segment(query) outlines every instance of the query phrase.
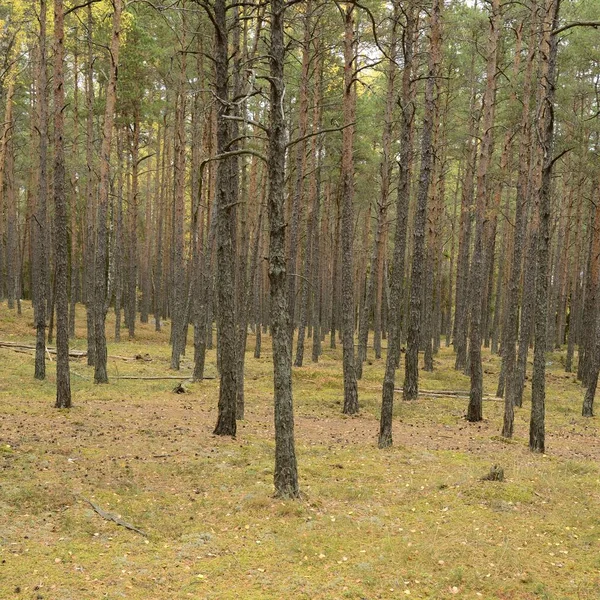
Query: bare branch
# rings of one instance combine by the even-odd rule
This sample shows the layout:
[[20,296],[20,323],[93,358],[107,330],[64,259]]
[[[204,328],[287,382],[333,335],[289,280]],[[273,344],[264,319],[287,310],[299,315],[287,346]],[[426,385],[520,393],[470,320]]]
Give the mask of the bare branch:
[[290,141],[286,144],[286,148],[290,148],[289,147],[307,139],[325,133],[341,131],[349,127],[356,125],[356,121],[342,126],[322,129],[305,135]]

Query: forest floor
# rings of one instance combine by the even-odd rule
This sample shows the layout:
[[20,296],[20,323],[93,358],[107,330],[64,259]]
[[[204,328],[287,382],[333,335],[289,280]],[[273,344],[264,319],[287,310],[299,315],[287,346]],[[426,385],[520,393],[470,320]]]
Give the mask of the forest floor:
[[[561,353],[548,355],[547,455],[532,455],[528,450],[529,390],[522,410],[517,408],[514,441],[501,439],[502,402],[486,400],[482,424],[465,422],[466,398],[424,398],[408,404],[396,395],[393,449],[377,450],[378,413],[384,362],[371,357],[359,386],[361,413],[355,417],[342,417],[341,349],[325,349],[321,362],[293,369],[297,451],[303,501],[282,501],[272,498],[273,443],[271,357],[266,335],[260,360],[251,355],[255,337],[249,335],[245,385],[246,419],[239,423],[237,440],[213,437],[219,380],[185,384],[188,394],[173,394],[174,380],[116,380],[120,375],[170,375],[167,324],[161,334],[151,325],[137,325],[136,340],[109,344],[109,355],[133,359],[109,358],[110,385],[95,386],[85,359],[72,359],[73,409],[54,410],[55,364],[49,362],[47,381],[33,380],[33,354],[0,347],[0,599],[52,600],[133,599],[396,599],[600,599],[600,434],[597,420],[580,417],[583,390],[563,368]],[[444,348],[436,358],[434,373],[421,373],[422,389],[468,390],[468,378],[454,371],[452,351]],[[21,317],[0,307],[0,341],[34,342],[31,305],[25,303]],[[494,395],[500,362],[484,352],[485,394]],[[101,517],[87,501],[148,533],[146,537]],[[71,347],[85,350],[83,307],[78,307],[77,336]],[[481,480],[494,463],[505,468],[504,483]],[[206,375],[215,375],[215,353],[209,352]],[[181,371],[190,374],[192,348]],[[148,355],[148,360],[134,360],[135,354]]]

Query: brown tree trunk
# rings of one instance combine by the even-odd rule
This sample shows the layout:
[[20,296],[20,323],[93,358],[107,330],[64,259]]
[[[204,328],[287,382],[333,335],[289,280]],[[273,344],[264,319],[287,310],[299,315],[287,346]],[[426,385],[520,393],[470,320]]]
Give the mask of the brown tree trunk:
[[344,129],[342,133],[342,165],[341,169],[342,199],[342,223],[341,232],[342,254],[342,327],[344,394],[343,414],[356,414],[359,408],[354,356],[354,288],[353,265],[353,233],[354,171],[353,148],[356,103],[354,73],[355,51],[354,20],[353,16],[354,6],[349,4],[344,13],[344,84],[343,97]]
[[48,274],[46,256],[47,193],[48,181],[47,167],[48,163],[47,155],[48,145],[48,109],[47,76],[47,7],[46,0],[40,0],[40,8],[39,19],[40,23],[38,72],[37,85],[39,148],[39,160],[38,189],[35,222],[33,226],[35,285],[34,295],[36,332],[36,348],[34,377],[41,380],[45,378],[45,366],[46,347],[45,343],[46,321],[46,289]]
[[64,147],[64,111],[65,103],[64,80],[64,13],[63,0],[54,0],[54,71],[53,75],[54,103],[54,183],[55,254],[56,272],[55,278],[57,327],[56,344],[57,349],[56,370],[57,393],[55,407],[60,408],[71,408],[71,398],[69,360],[68,302],[68,250],[66,185]]
[[[232,159],[225,158],[218,161],[216,189],[217,216],[217,308],[218,350],[220,373],[220,382],[217,424],[214,431],[215,435],[225,435],[236,436],[236,408],[237,394],[236,331],[234,298],[235,290],[235,266],[232,225],[232,213],[236,200],[232,186]],[[217,121],[217,156],[228,151],[231,140],[230,122],[227,118],[231,109],[230,102],[228,56],[228,26],[225,0],[216,0],[214,7],[215,29],[215,91],[219,101]]]
[[110,48],[110,67],[108,85],[106,93],[106,101],[100,161],[100,175],[98,201],[96,250],[95,263],[94,310],[96,346],[96,360],[94,377],[95,383],[108,383],[106,336],[105,329],[107,286],[107,262],[108,258],[107,239],[107,216],[109,201],[109,180],[110,154],[112,141],[116,94],[117,71],[119,62],[120,28],[122,5],[122,0],[113,0],[114,9],[112,23],[112,32]]
[[428,199],[434,150],[432,142],[436,109],[436,79],[438,75],[441,58],[441,25],[440,21],[442,6],[441,0],[434,0],[430,23],[431,34],[425,91],[425,103],[421,144],[421,161],[413,233],[413,250],[410,293],[410,308],[408,324],[407,350],[405,360],[405,376],[403,390],[405,400],[416,400],[418,395],[418,357],[421,333],[421,316],[423,277],[423,271],[425,259],[425,229]]
[[[312,294],[312,326],[313,332],[311,361],[317,363],[322,352],[321,344],[322,326],[321,316],[323,303],[322,292],[321,257],[322,238],[321,234],[323,230],[321,219],[321,174],[323,143],[321,135],[312,138],[312,153],[316,170],[313,180],[314,189],[313,222],[314,231],[313,240],[313,251]],[[321,127],[322,117],[323,79],[323,67],[324,53],[317,60],[315,76],[316,85],[314,94],[313,127],[315,131]],[[321,44],[317,42],[316,54],[321,50]]]
[[481,355],[482,333],[481,329],[483,288],[486,284],[484,269],[485,265],[484,230],[486,226],[487,214],[488,172],[493,150],[493,131],[495,108],[497,58],[501,23],[499,0],[492,0],[487,50],[487,78],[482,110],[482,125],[483,131],[477,175],[477,183],[475,237],[470,279],[471,313],[471,322],[469,343],[470,361],[470,376],[471,380],[470,397],[467,413],[467,420],[473,422],[482,420],[483,373]]
[[96,201],[95,187],[96,179],[93,158],[94,127],[93,120],[94,116],[93,77],[93,63],[94,59],[92,42],[93,18],[91,4],[87,5],[87,25],[86,44],[87,48],[85,82],[86,104],[86,174],[85,193],[86,201],[85,216],[86,228],[84,254],[85,260],[85,285],[86,307],[87,341],[87,366],[96,366],[96,345],[95,322],[95,269]]
[[[117,181],[116,206],[113,212],[114,228],[114,294],[115,329],[114,338],[116,342],[120,341],[122,300],[123,296],[123,239],[124,235],[123,230],[123,161],[122,134],[117,131]],[[130,199],[130,179],[127,173],[127,198]]]
[[415,109],[414,100],[413,62],[416,27],[417,20],[414,7],[409,4],[406,9],[406,23],[404,28],[403,45],[404,64],[400,102],[401,117],[400,124],[400,141],[399,174],[396,205],[396,223],[392,270],[391,275],[390,308],[393,316],[389,325],[388,346],[382,394],[382,403],[378,444],[381,449],[392,445],[392,427],[395,375],[400,356],[401,329],[400,312],[404,274],[408,213],[410,190],[412,151],[412,128]]
[[476,139],[478,134],[480,111],[477,110],[477,88],[475,84],[475,54],[472,55],[469,73],[473,82],[470,97],[470,117],[467,150],[465,154],[465,161],[464,180],[461,192],[461,203],[457,268],[455,298],[455,313],[453,331],[453,343],[456,354],[455,363],[455,370],[465,370],[467,363],[467,344],[469,324],[468,302],[470,252],[473,216],[472,208],[474,188],[474,178],[477,156],[477,146]]
[[7,303],[9,309],[14,309],[16,296],[17,259],[18,247],[16,227],[17,212],[15,203],[14,174],[13,117],[14,81],[12,77],[8,84],[3,127],[3,133],[0,146],[0,199],[4,197],[4,202],[0,202],[0,207],[5,204],[6,220],[6,281]]
[[550,238],[551,196],[552,170],[555,160],[553,155],[554,141],[554,108],[556,81],[558,37],[554,32],[557,27],[561,0],[548,0],[543,21],[544,31],[542,50],[542,77],[540,84],[543,90],[543,96],[540,117],[539,141],[542,154],[542,163],[541,184],[537,200],[539,207],[539,231],[537,249],[536,290],[534,337],[534,360],[532,380],[532,402],[529,437],[530,451],[542,453],[545,451],[545,377],[547,338],[547,311],[548,265]]
[[[295,326],[296,287],[297,271],[297,264],[300,221],[304,195],[304,175],[306,159],[306,151],[307,141],[303,140],[296,144],[295,150],[296,154],[296,170],[291,209],[289,250],[287,271],[288,281],[288,301],[290,316],[290,325],[293,333]],[[310,44],[312,33],[311,29],[312,5],[312,0],[306,0],[303,21],[304,34],[302,48],[302,67],[300,81],[298,119],[298,137],[301,138],[306,135],[308,128],[308,101],[310,58]],[[290,342],[293,343],[293,334],[290,338]]]
[[[174,259],[173,264],[173,288],[174,300],[172,310],[172,338],[171,369],[180,370],[180,357],[184,350],[185,330],[188,325],[185,312],[186,290],[186,281],[184,265],[184,230],[185,208],[185,158],[186,148],[185,125],[186,101],[186,85],[187,81],[186,70],[187,63],[186,58],[186,37],[184,32],[181,42],[183,50],[179,52],[179,74],[175,110],[174,183],[173,199],[174,203],[173,244]],[[183,16],[182,21],[182,31],[185,32],[186,20]]]
[[290,318],[286,293],[285,227],[284,208],[285,150],[285,124],[283,111],[284,83],[284,16],[285,0],[271,0],[271,31],[269,56],[270,68],[270,116],[268,166],[269,181],[268,204],[269,228],[269,277],[271,288],[271,325],[273,349],[275,444],[275,459],[274,482],[276,495],[285,498],[299,498],[299,490],[294,435],[294,422],[292,392],[290,328]]

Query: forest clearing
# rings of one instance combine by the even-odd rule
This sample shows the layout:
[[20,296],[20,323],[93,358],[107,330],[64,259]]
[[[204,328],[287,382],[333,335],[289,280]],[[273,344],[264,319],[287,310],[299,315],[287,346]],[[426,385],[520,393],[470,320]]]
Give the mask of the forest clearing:
[[[548,455],[532,454],[527,447],[529,396],[516,416],[513,441],[501,439],[502,402],[484,401],[484,421],[470,424],[465,421],[467,398],[427,398],[395,403],[396,446],[384,451],[377,449],[378,418],[383,361],[370,358],[359,387],[363,407],[358,417],[340,415],[343,387],[339,366],[341,350],[325,349],[321,362],[294,370],[297,448],[303,499],[283,501],[273,498],[273,426],[270,347],[260,359],[247,356],[246,413],[235,439],[213,435],[219,380],[185,383],[186,394],[173,394],[176,381],[136,381],[112,379],[108,386],[95,385],[85,359],[72,360],[72,386],[78,400],[70,411],[52,408],[55,386],[54,363],[49,363],[47,381],[31,382],[32,358],[0,347],[3,376],[0,385],[2,446],[0,450],[0,598],[76,598],[354,599],[375,598],[597,599],[600,595],[600,447],[597,421],[581,417],[582,387],[561,369],[562,354],[549,355]],[[142,324],[136,340],[109,344],[109,355],[128,357],[149,354],[151,361],[109,359],[109,375],[169,376],[168,328],[159,334]],[[436,359],[436,371],[422,376],[425,389],[468,389],[468,378],[452,370],[452,352],[444,348]],[[25,303],[22,317],[0,318],[0,340],[32,342],[32,310]],[[484,392],[493,395],[500,360],[484,353]],[[147,538],[98,516],[87,500],[147,533]],[[84,307],[78,307],[76,348],[85,349]],[[494,463],[504,467],[505,482],[481,481]],[[214,375],[214,351],[209,351],[207,375]],[[182,371],[191,372],[191,360],[183,358]]]

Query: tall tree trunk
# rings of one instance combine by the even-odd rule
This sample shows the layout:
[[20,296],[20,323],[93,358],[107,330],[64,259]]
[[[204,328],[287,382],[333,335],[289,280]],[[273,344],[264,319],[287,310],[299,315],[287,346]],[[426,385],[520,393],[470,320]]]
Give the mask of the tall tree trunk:
[[71,408],[71,398],[69,360],[68,302],[68,250],[66,185],[64,147],[64,112],[65,103],[64,80],[64,13],[63,0],[54,0],[54,70],[53,77],[54,99],[54,213],[55,223],[56,301],[57,329],[56,343],[57,347],[56,374],[57,390],[55,407],[60,408]]
[[[299,237],[299,230],[304,193],[304,175],[306,159],[306,139],[296,144],[296,168],[294,188],[291,210],[289,251],[287,271],[288,281],[288,301],[292,334],[295,327],[295,313],[298,245]],[[298,137],[301,138],[306,135],[308,128],[308,99],[310,59],[310,44],[312,33],[311,28],[312,6],[312,0],[306,0],[303,20],[304,33],[302,48],[302,65],[299,94],[298,127]],[[293,343],[293,334],[290,338],[290,342]]]
[[354,6],[349,4],[344,13],[344,86],[343,97],[344,129],[342,133],[342,164],[341,173],[342,195],[342,225],[341,232],[342,254],[342,327],[344,395],[343,414],[356,414],[359,409],[354,357],[354,288],[353,265],[353,236],[354,168],[353,152],[354,126],[356,105],[354,64],[355,60]]
[[[185,330],[188,326],[185,313],[186,280],[184,266],[184,230],[185,208],[185,157],[186,149],[185,126],[186,98],[186,54],[184,50],[186,46],[185,32],[182,39],[182,50],[179,54],[179,74],[175,113],[174,185],[173,197],[174,205],[173,250],[174,254],[173,273],[173,287],[174,299],[172,321],[172,340],[171,369],[180,370],[180,357],[184,349]],[[182,22],[182,31],[185,31],[186,21],[184,16]]]
[[38,79],[37,83],[39,155],[38,192],[36,211],[36,221],[33,227],[34,234],[35,306],[36,338],[35,370],[34,377],[42,381],[45,377],[46,366],[45,362],[46,350],[45,340],[46,322],[46,289],[48,274],[46,257],[47,193],[48,187],[47,160],[48,140],[48,105],[47,82],[47,5],[46,0],[40,0],[40,12],[39,17],[40,25]]
[[477,183],[475,239],[470,279],[471,313],[471,321],[469,345],[470,359],[470,377],[471,381],[470,396],[466,420],[473,422],[482,420],[483,369],[481,355],[482,333],[481,329],[483,288],[486,284],[484,269],[485,264],[484,231],[487,219],[488,170],[491,161],[493,149],[493,131],[495,108],[497,58],[501,23],[499,0],[492,0],[487,50],[486,86],[482,106],[482,125],[483,131],[477,175]]
[[17,276],[18,251],[17,228],[17,211],[15,203],[14,175],[13,110],[15,86],[13,77],[8,84],[2,137],[0,149],[0,198],[4,198],[6,217],[6,280],[7,302],[9,310],[15,309],[16,289],[15,283]]
[[86,226],[85,246],[84,250],[85,256],[86,321],[87,329],[87,366],[96,366],[96,343],[94,310],[95,302],[95,257],[96,237],[96,199],[95,188],[96,178],[93,157],[94,126],[93,121],[94,116],[93,75],[93,63],[94,59],[92,42],[93,18],[91,4],[88,4],[87,9],[86,44],[87,48],[85,82],[86,104],[86,204],[85,214]]
[[[217,424],[214,431],[215,435],[225,435],[236,436],[236,404],[237,394],[236,331],[234,298],[235,290],[235,264],[233,244],[232,213],[236,200],[232,186],[232,170],[234,166],[231,159],[226,158],[218,161],[217,168],[216,198],[217,206],[217,300],[218,351],[220,372],[220,382]],[[230,115],[228,52],[228,27],[225,0],[216,0],[214,7],[215,29],[215,62],[216,94],[219,101],[217,121],[217,156],[225,153],[229,148],[231,137],[230,121],[226,118]]]
[[548,263],[550,242],[551,186],[552,170],[555,160],[553,155],[554,141],[554,107],[556,84],[558,37],[554,32],[557,27],[561,0],[548,0],[545,10],[543,43],[542,48],[542,77],[540,84],[543,89],[543,102],[541,107],[539,137],[542,155],[541,185],[537,200],[539,207],[539,231],[537,249],[536,290],[534,336],[534,360],[532,380],[532,402],[529,437],[530,451],[542,453],[545,451],[545,382],[547,318]]
[[[531,14],[529,47],[524,77],[518,158],[518,169],[516,193],[514,230],[512,251],[504,322],[502,328],[501,354],[502,358],[501,375],[496,395],[505,397],[505,403],[502,436],[512,438],[515,400],[515,377],[516,347],[519,313],[519,297],[523,260],[523,248],[525,244],[525,232],[527,220],[528,183],[530,130],[531,122],[530,107],[534,60],[536,53],[535,18]],[[519,59],[515,58],[515,66]]]
[[137,221],[139,198],[139,174],[140,124],[140,108],[138,100],[134,102],[132,120],[133,118],[130,140],[131,182],[131,191],[127,208],[127,234],[126,239],[127,243],[126,250],[127,262],[126,277],[124,281],[127,302],[126,309],[126,323],[128,330],[128,337],[131,341],[135,336],[135,325],[137,310],[137,283],[138,261],[138,242]]
[[270,119],[268,165],[269,180],[268,209],[270,234],[269,257],[269,277],[271,288],[271,325],[273,350],[275,442],[275,459],[274,482],[276,495],[285,498],[299,498],[299,489],[295,449],[291,367],[290,319],[286,295],[285,227],[284,208],[285,148],[285,116],[283,112],[284,82],[284,0],[271,0],[271,32],[269,57],[270,67]]
[[414,7],[410,3],[406,8],[406,24],[404,29],[403,46],[404,67],[402,78],[402,88],[399,102],[401,111],[400,130],[400,141],[399,174],[396,205],[396,224],[394,242],[393,262],[391,275],[390,308],[392,315],[389,326],[388,345],[382,395],[382,403],[378,444],[381,449],[392,445],[392,426],[395,374],[400,357],[401,330],[400,307],[402,300],[406,246],[408,211],[410,196],[410,190],[412,151],[412,143],[413,137],[411,133],[415,109],[414,100],[413,62],[416,27],[417,20]]
[[[124,235],[123,228],[123,163],[122,134],[117,131],[117,184],[116,203],[114,219],[114,265],[115,275],[114,292],[115,300],[114,304],[115,320],[115,329],[114,338],[116,343],[121,340],[121,315],[123,292],[123,239]],[[127,174],[127,197],[130,201],[130,179]]]
[[436,84],[441,56],[441,26],[440,21],[442,6],[442,0],[434,0],[430,22],[431,35],[425,92],[425,103],[421,147],[421,161],[413,233],[413,250],[410,293],[410,307],[408,327],[407,350],[405,360],[405,376],[403,388],[405,400],[416,400],[418,395],[418,357],[421,333],[421,315],[424,260],[425,256],[425,225],[434,149],[432,142],[436,109]]
[[[321,219],[321,172],[323,148],[322,136],[314,136],[312,140],[312,153],[316,170],[314,178],[313,228],[314,226],[313,245],[312,300],[312,326],[313,332],[311,361],[317,363],[322,352],[321,342],[322,328],[322,321],[321,316],[323,303],[322,292],[321,253],[323,229]],[[323,67],[324,53],[317,60],[315,76],[316,85],[314,93],[313,130],[317,130],[321,127],[322,117],[323,77]],[[321,45],[318,40],[316,54],[321,50]]]
[[166,157],[167,137],[168,133],[166,112],[163,118],[163,142],[161,147],[160,136],[160,128],[159,133],[157,151],[157,178],[160,172],[160,188],[155,191],[156,206],[155,210],[156,214],[156,249],[153,278],[154,280],[154,308],[155,330],[160,333],[161,326],[163,287],[162,283],[163,277],[164,245],[164,215],[166,180]]
[[473,82],[470,97],[470,116],[467,149],[465,155],[465,163],[464,180],[461,191],[461,206],[459,232],[459,239],[455,299],[455,314],[453,330],[453,343],[456,354],[455,363],[455,370],[465,370],[467,363],[467,345],[469,325],[468,302],[470,253],[473,217],[472,207],[474,188],[474,178],[477,156],[477,146],[476,139],[478,134],[480,111],[477,110],[477,95],[478,91],[475,81],[475,54],[472,55],[469,73]]
[[107,89],[100,162],[100,176],[98,202],[95,268],[94,303],[95,334],[96,340],[96,360],[94,376],[95,383],[108,383],[106,337],[105,328],[107,288],[107,261],[108,257],[107,238],[107,216],[109,201],[109,179],[110,159],[116,98],[116,88],[119,59],[120,33],[120,27],[122,7],[122,0],[113,0],[114,9],[112,23],[112,32],[110,48],[110,69]]

